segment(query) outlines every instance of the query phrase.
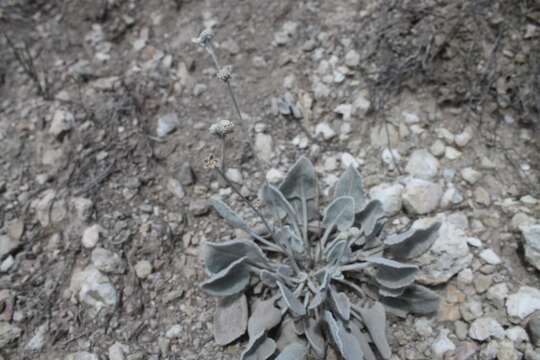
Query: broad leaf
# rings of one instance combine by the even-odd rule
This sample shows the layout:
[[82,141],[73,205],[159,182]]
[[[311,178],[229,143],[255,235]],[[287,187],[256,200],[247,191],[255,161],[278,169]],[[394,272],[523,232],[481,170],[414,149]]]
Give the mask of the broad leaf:
[[286,249],[292,250],[293,253],[300,254],[304,252],[304,244],[303,240],[296,235],[288,225],[281,227],[276,233],[275,236],[275,241],[279,244]]
[[331,244],[327,248],[327,253],[326,257],[329,264],[338,264],[346,263],[350,260],[351,252],[347,240],[341,240]]
[[261,280],[265,285],[273,288],[277,287],[277,282],[281,280],[279,276],[272,272],[266,270],[262,270],[259,274],[259,276]]
[[217,303],[214,318],[214,325],[213,330],[216,343],[223,346],[228,344],[236,340],[244,334],[247,328],[248,322],[248,308],[246,296],[242,294],[239,296],[232,296],[220,299]]
[[250,277],[248,268],[245,266],[246,257],[242,257],[229,265],[229,266],[215,274],[210,278],[201,284],[201,288],[210,295],[221,297],[229,296],[237,294],[243,291],[248,286]]
[[282,297],[286,304],[289,309],[294,316],[302,316],[306,314],[306,310],[304,306],[293,293],[293,292],[288,289],[285,285],[278,281],[278,286],[280,290]]
[[379,285],[378,290],[379,295],[385,297],[398,297],[402,295],[406,289],[407,288],[401,288],[393,289],[387,288],[381,285]]
[[352,335],[357,339],[364,355],[365,360],[377,360],[377,359],[370,346],[369,343],[367,335],[362,332],[359,327],[356,323],[356,321],[352,321],[350,325]]
[[372,339],[383,359],[389,359],[391,356],[391,350],[386,337],[386,315],[384,306],[381,303],[377,302],[370,308],[357,307],[358,310],[362,318],[363,322],[370,334]]
[[367,259],[368,262],[376,265],[377,269],[375,276],[376,281],[384,287],[390,289],[398,289],[406,287],[414,283],[416,275],[418,271],[418,267],[413,264],[407,264],[376,256],[372,256]]
[[343,322],[339,322],[340,330],[340,335],[343,340],[343,344],[342,355],[345,360],[364,360],[364,355],[360,341],[360,339],[353,333],[345,328]]
[[336,226],[339,231],[344,232],[351,228],[353,224],[354,220],[354,199],[349,196],[344,196],[337,198],[329,204],[325,211],[322,223],[326,229],[331,229]]
[[326,299],[326,291],[322,292],[321,290],[317,290],[317,291],[314,296],[311,300],[309,304],[308,309],[311,310],[318,308]]
[[395,298],[393,297],[381,297],[380,301],[389,311],[398,316],[403,317],[410,313],[421,315],[429,315],[438,311],[439,299],[438,295],[434,292],[427,288],[416,284],[414,284],[407,288],[400,297]]
[[214,274],[222,270],[238,259],[245,257],[248,262],[254,265],[258,264],[263,267],[268,267],[270,262],[259,246],[252,241],[239,239],[219,243],[205,242],[203,246],[203,257],[206,269],[209,273]]
[[346,170],[341,176],[336,184],[335,189],[335,198],[343,196],[351,196],[354,200],[355,208],[355,212],[357,212],[364,208],[366,201],[366,196],[363,187],[362,179],[360,174],[353,166],[349,166]]
[[284,349],[276,359],[277,360],[301,360],[305,359],[307,354],[307,350],[305,346],[303,344],[299,343],[293,343],[284,348]]
[[267,332],[272,329],[280,323],[282,318],[282,314],[280,309],[275,306],[275,298],[270,298],[270,299],[263,301],[257,303],[253,312],[248,322],[248,333],[250,338],[263,331]]
[[240,216],[225,203],[219,199],[213,197],[209,202],[212,206],[223,218],[228,223],[232,226],[247,231],[245,232],[250,232],[249,226],[246,223]]
[[323,334],[320,320],[309,317],[305,319],[305,334],[308,341],[315,355],[320,359],[324,358],[326,351],[326,343]]
[[330,289],[330,297],[332,306],[335,310],[335,311],[343,320],[347,321],[350,319],[350,315],[351,305],[349,299],[345,293],[340,293],[336,291],[332,286]]
[[437,222],[425,229],[410,229],[403,233],[390,236],[385,239],[384,243],[386,247],[385,251],[397,259],[411,259],[420,256],[429,250],[438,237],[439,231],[441,224]]
[[267,183],[266,182],[262,188],[261,194],[263,201],[272,208],[275,214],[286,214],[287,218],[289,219],[289,223],[293,226],[297,236],[301,237],[302,235],[300,231],[298,220],[296,213],[294,209],[289,202],[279,190],[275,187]]
[[341,332],[341,328],[336,320],[330,311],[326,310],[324,313],[324,318],[328,326],[329,331],[336,346],[339,351],[343,354],[344,344],[344,340]]
[[310,160],[302,156],[289,171],[279,188],[281,192],[301,217],[301,222],[305,229],[307,222],[317,216],[318,212],[318,188],[315,170]]
[[374,234],[377,229],[377,225],[380,219],[384,217],[385,213],[382,204],[379,200],[372,200],[362,209],[356,214],[354,222],[355,226],[360,227],[365,236],[370,237]]
[[274,340],[266,336],[266,333],[263,331],[250,338],[248,345],[246,349],[241,356],[241,360],[265,360],[271,357],[275,353],[277,348],[276,344]]

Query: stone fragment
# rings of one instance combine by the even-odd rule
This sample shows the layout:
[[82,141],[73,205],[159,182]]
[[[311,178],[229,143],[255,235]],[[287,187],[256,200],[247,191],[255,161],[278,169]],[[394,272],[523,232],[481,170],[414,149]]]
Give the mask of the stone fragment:
[[540,290],[535,288],[526,286],[522,286],[517,292],[507,297],[506,306],[508,315],[513,318],[524,319],[536,311],[540,310]]
[[420,215],[429,213],[437,209],[442,195],[442,189],[439,184],[420,179],[409,179],[406,183],[405,189],[402,196],[403,204],[406,210],[413,214],[420,214]]
[[120,274],[124,274],[126,267],[126,265],[123,259],[117,254],[111,251],[101,247],[97,247],[92,251],[91,258],[93,265],[99,270],[105,273]]
[[519,228],[521,232],[523,238],[525,257],[528,262],[538,270],[540,270],[540,224],[535,224],[531,225],[521,225]]
[[500,339],[504,338],[505,332],[502,326],[495,319],[488,317],[484,317],[476,320],[472,323],[469,329],[469,335],[472,339],[480,341],[484,341],[493,337]]
[[84,247],[88,249],[92,249],[93,248],[97,245],[101,231],[102,231],[100,226],[98,224],[94,224],[84,230],[81,242]]
[[273,141],[271,136],[267,134],[261,133],[257,133],[255,139],[255,152],[257,153],[258,157],[265,161],[270,161],[273,156]]
[[405,169],[408,173],[414,177],[429,180],[436,176],[438,172],[439,168],[439,162],[428,150],[424,149],[415,150],[411,155]]
[[163,115],[158,118],[158,124],[156,132],[158,137],[162,138],[171,133],[179,126],[179,122],[178,117],[176,113],[169,113]]
[[9,323],[4,321],[0,321],[0,348],[4,348],[15,343],[22,334],[22,330],[18,327]]
[[134,268],[136,273],[137,277],[141,279],[145,279],[149,276],[150,276],[153,270],[152,264],[147,260],[142,260],[138,261]]
[[383,209],[387,215],[391,216],[395,215],[400,212],[402,205],[402,194],[404,187],[400,184],[394,184],[384,183],[374,187],[369,190],[370,198],[380,200],[383,206]]

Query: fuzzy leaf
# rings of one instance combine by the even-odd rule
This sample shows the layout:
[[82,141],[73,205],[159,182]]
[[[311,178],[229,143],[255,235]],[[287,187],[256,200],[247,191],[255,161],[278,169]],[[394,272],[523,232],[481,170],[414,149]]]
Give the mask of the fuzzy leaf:
[[369,332],[371,337],[383,359],[389,359],[391,356],[391,350],[386,337],[386,315],[384,306],[381,303],[377,302],[370,308],[366,308],[358,307],[361,316],[364,324]]
[[313,318],[309,317],[305,319],[305,334],[308,341],[315,355],[320,359],[324,358],[326,351],[326,344],[323,335],[322,331],[321,322]]
[[409,313],[421,315],[427,315],[432,314],[438,311],[439,299],[438,295],[434,292],[427,288],[416,284],[414,284],[406,289],[401,296],[396,298],[392,297],[381,297],[380,300],[382,304],[386,306],[388,310],[398,316],[404,317]]
[[273,209],[276,214],[280,214],[284,213],[288,217],[289,221],[294,228],[297,236],[301,237],[300,230],[298,226],[298,219],[296,213],[294,209],[289,202],[279,190],[275,187],[267,183],[263,187],[261,192],[263,201],[267,204]]
[[280,277],[275,274],[271,272],[266,270],[262,270],[259,275],[259,276],[261,280],[265,285],[273,288],[277,287],[277,283],[280,279]]
[[293,293],[293,292],[288,289],[285,285],[278,281],[278,286],[280,290],[283,299],[293,315],[296,316],[302,316],[306,314],[306,310],[304,306]]
[[401,288],[393,289],[387,288],[381,285],[379,285],[378,292],[380,296],[389,297],[398,297],[402,295],[406,289],[407,288]]
[[385,251],[397,259],[411,259],[420,256],[429,250],[438,237],[439,231],[441,224],[437,222],[425,229],[411,229],[403,233],[390,236],[385,239],[384,243],[386,247]]
[[250,232],[249,226],[247,224],[239,215],[226,204],[221,200],[216,198],[212,198],[209,202],[212,207],[217,211],[224,220],[232,226],[236,228],[239,228],[246,231],[246,232]]
[[286,176],[279,189],[296,211],[297,214],[301,215],[302,223],[305,226],[308,221],[318,215],[318,190],[317,179],[314,167],[310,160],[302,156],[289,171]]
[[348,321],[350,318],[350,312],[351,306],[350,301],[346,294],[342,292],[337,292],[332,286],[330,289],[330,297],[333,308],[335,309],[337,313],[343,320]]
[[398,289],[406,287],[414,283],[418,268],[416,265],[403,263],[377,256],[372,256],[367,259],[368,262],[376,265],[377,269],[375,276],[375,278],[379,284],[388,289]]
[[284,348],[284,349],[276,359],[277,360],[301,360],[305,359],[307,354],[307,350],[305,346],[303,344],[299,343],[293,343]]
[[241,360],[265,360],[269,358],[276,352],[277,346],[274,340],[267,337],[265,332],[263,331],[250,338],[248,345],[246,349],[241,356]]
[[317,290],[313,298],[310,302],[308,308],[310,310],[316,309],[317,308],[325,301],[326,297],[326,292],[321,292],[321,290]]
[[291,229],[290,226],[287,225],[278,230],[275,235],[276,242],[286,249],[290,249],[295,253],[299,254],[304,252],[304,244],[303,240],[298,237]]
[[239,296],[231,296],[219,299],[216,305],[216,310],[214,314],[214,325],[213,330],[215,342],[219,345],[227,345],[236,340],[244,334],[248,325],[248,308],[246,296],[243,293]]
[[376,356],[375,355],[372,350],[368,340],[367,335],[362,332],[356,322],[351,322],[350,326],[352,335],[357,339],[361,348],[363,353],[366,360],[377,360]]
[[342,355],[345,360],[364,360],[364,355],[360,341],[360,339],[353,333],[349,331],[345,328],[344,324],[340,322],[340,333],[343,340],[343,344]]
[[341,240],[331,244],[327,248],[327,256],[328,263],[333,264],[339,264],[348,262],[350,258],[351,252],[348,246],[348,240]]
[[380,219],[385,216],[385,213],[382,204],[379,200],[372,200],[362,209],[356,214],[354,222],[355,226],[360,227],[362,231],[365,235],[369,237],[374,233],[377,228],[377,225]]
[[338,350],[343,354],[344,343],[344,339],[342,338],[341,329],[338,323],[330,311],[326,310],[324,313],[324,318],[328,326],[329,331],[331,336],[335,343]]
[[262,331],[266,332],[272,329],[276,326],[281,322],[282,315],[281,310],[276,307],[274,298],[270,298],[270,299],[263,301],[257,303],[253,312],[248,322],[248,333],[250,338],[254,336]]
[[264,266],[268,266],[270,262],[259,246],[252,241],[239,239],[219,243],[205,242],[203,246],[203,257],[206,269],[209,273],[214,274],[222,270],[235,261],[243,257],[252,264],[260,264]]
[[233,262],[229,266],[215,274],[209,279],[202,283],[201,288],[210,295],[221,297],[234,295],[243,291],[249,285],[249,271],[245,264],[246,257],[243,257]]
[[369,263],[365,262],[358,262],[350,264],[349,264],[339,267],[339,271],[342,272],[363,272],[368,266],[369,268]]
[[338,198],[337,198],[329,204],[325,211],[322,223],[326,229],[330,229],[335,226],[339,231],[343,232],[349,229],[353,225],[354,219],[354,199],[349,196],[343,196]]
[[363,189],[363,184],[362,179],[360,174],[353,166],[349,166],[346,170],[340,177],[335,187],[335,198],[343,196],[351,196],[354,200],[355,208],[355,212],[360,211],[364,206],[366,202],[366,197],[365,193]]

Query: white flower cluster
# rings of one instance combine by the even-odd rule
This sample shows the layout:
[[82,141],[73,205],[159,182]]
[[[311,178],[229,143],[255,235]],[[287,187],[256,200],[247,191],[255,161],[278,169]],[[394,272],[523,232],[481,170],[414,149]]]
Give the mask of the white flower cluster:
[[231,79],[232,75],[232,66],[230,65],[229,65],[222,67],[217,73],[217,75],[216,75],[218,79],[224,82],[227,82]]
[[232,132],[234,127],[234,125],[231,121],[227,120],[220,120],[216,123],[211,125],[210,129],[209,130],[211,134],[219,136],[223,136]]

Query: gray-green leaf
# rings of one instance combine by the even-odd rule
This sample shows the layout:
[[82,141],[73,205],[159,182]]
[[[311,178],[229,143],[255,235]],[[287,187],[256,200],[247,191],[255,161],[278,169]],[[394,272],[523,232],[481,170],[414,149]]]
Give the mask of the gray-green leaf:
[[250,231],[249,227],[243,219],[233,210],[229,206],[219,199],[215,198],[211,198],[209,202],[212,207],[217,211],[224,220],[232,226],[244,230],[248,232]]
[[240,293],[248,286],[250,277],[248,268],[245,266],[246,257],[242,257],[229,265],[229,266],[215,274],[209,279],[202,283],[201,288],[210,295],[221,297],[234,295]]
[[280,191],[296,210],[298,214],[302,214],[304,208],[306,211],[307,219],[311,219],[315,215],[314,212],[318,211],[317,207],[318,203],[318,190],[317,179],[314,167],[310,160],[302,156],[289,171],[279,188]]
[[438,311],[439,299],[438,295],[434,292],[427,288],[416,284],[414,284],[407,288],[402,295],[396,298],[392,297],[381,297],[380,301],[389,311],[398,316],[402,317],[406,317],[408,313],[411,313],[421,315],[427,315],[432,314]]
[[337,313],[343,320],[348,321],[350,318],[350,312],[351,306],[350,301],[346,294],[338,292],[332,287],[330,289],[330,298],[332,302],[332,306],[333,306]]
[[241,360],[265,360],[269,358],[276,352],[277,346],[274,340],[266,336],[266,333],[263,331],[250,338],[248,345],[246,349],[241,356]]
[[322,223],[326,229],[330,229],[335,226],[339,231],[343,232],[349,229],[353,225],[354,219],[354,199],[349,196],[343,196],[338,198],[337,198],[329,204],[325,211]]
[[250,337],[254,337],[254,336],[262,331],[268,331],[272,329],[280,323],[282,316],[281,310],[276,307],[274,298],[270,298],[270,299],[263,301],[257,303],[253,312],[248,322],[248,333]]
[[296,212],[289,202],[284,196],[277,188],[272,185],[265,183],[262,189],[261,193],[263,201],[273,209],[276,214],[286,214],[298,237],[302,237],[298,224],[299,224]]
[[286,304],[289,309],[294,316],[303,316],[306,314],[306,310],[304,306],[293,293],[292,291],[288,289],[285,285],[278,281],[278,286],[280,290],[282,297]]
[[335,198],[343,196],[351,196],[354,200],[355,208],[355,212],[360,211],[364,206],[366,202],[366,196],[363,189],[362,179],[360,174],[353,166],[349,166],[346,170],[341,176],[336,184],[335,189]]
[[324,358],[326,351],[326,344],[323,335],[320,321],[310,317],[305,319],[305,334],[308,341],[315,355],[320,359]]
[[206,269],[209,273],[214,274],[222,270],[238,259],[245,257],[247,261],[253,264],[259,264],[262,266],[268,266],[270,262],[259,246],[252,241],[239,239],[219,243],[205,242],[203,246],[203,257]]
[[363,353],[366,360],[377,360],[376,356],[375,355],[372,350],[368,340],[367,335],[362,332],[359,327],[355,322],[351,322],[350,326],[352,335],[357,339],[361,348]]
[[382,204],[379,200],[372,200],[362,209],[356,214],[354,222],[355,226],[359,226],[364,234],[369,237],[373,234],[376,229],[376,226],[380,219],[384,217],[385,213]]
[[359,311],[363,321],[371,336],[371,338],[375,344],[379,352],[384,359],[389,359],[391,356],[391,350],[386,337],[386,315],[384,306],[381,303],[377,302],[370,308],[356,307]]
[[377,269],[375,276],[376,281],[387,289],[398,289],[406,287],[412,284],[415,280],[416,275],[418,271],[418,267],[416,265],[403,263],[377,256],[372,256],[367,259],[368,262],[376,265]]
[[284,349],[276,359],[277,360],[301,360],[305,359],[307,354],[307,350],[305,346],[303,344],[299,343],[293,343],[284,348]]
[[384,243],[386,247],[385,251],[397,259],[411,259],[420,256],[429,250],[438,237],[439,231],[441,224],[437,222],[425,229],[411,229],[403,233],[390,236],[385,239]]

